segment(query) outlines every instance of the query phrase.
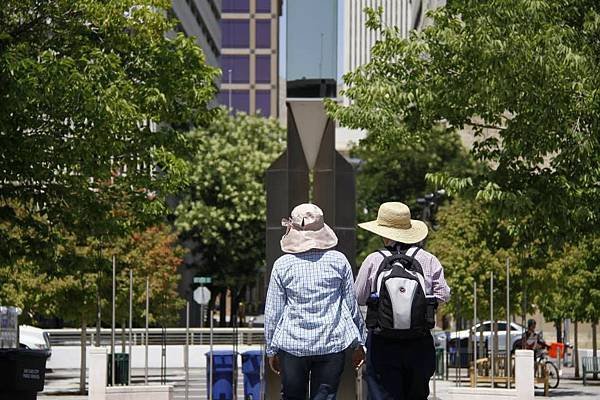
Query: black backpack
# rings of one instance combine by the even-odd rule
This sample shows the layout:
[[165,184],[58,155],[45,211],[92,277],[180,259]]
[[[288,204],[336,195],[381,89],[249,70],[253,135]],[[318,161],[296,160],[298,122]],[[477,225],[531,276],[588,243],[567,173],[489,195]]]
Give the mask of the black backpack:
[[367,303],[368,308],[366,320],[367,328],[382,336],[401,339],[409,339],[427,336],[435,325],[435,314],[437,306],[437,301],[431,292],[428,296],[425,292],[424,274],[420,264],[414,257],[421,248],[417,247],[410,257],[406,254],[408,250],[395,254],[387,255],[382,251],[378,251],[383,255],[384,259],[378,269],[371,293]]

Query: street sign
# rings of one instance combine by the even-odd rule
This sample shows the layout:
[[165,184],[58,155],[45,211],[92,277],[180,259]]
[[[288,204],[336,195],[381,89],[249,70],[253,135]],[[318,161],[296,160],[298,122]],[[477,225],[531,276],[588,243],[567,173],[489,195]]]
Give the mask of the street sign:
[[210,277],[194,277],[193,279],[193,283],[204,284],[211,284],[212,282],[212,278]]
[[201,286],[201,287],[196,288],[193,293],[193,297],[196,302],[201,305],[207,305],[209,302],[211,297],[211,293],[209,289],[205,287]]

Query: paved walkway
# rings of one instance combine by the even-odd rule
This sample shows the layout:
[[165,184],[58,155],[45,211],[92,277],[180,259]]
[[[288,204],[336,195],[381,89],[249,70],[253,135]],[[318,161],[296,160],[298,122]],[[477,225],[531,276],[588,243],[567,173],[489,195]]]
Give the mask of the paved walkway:
[[[86,396],[75,395],[78,387],[78,370],[63,370],[48,373],[44,392],[39,395],[37,399],[48,400],[87,400]],[[585,400],[600,399],[600,381],[589,381],[588,386],[583,386],[582,381],[573,379],[574,372],[572,368],[565,368],[563,372],[559,387],[550,391],[550,398],[563,398],[573,400]],[[190,378],[189,400],[206,399],[206,382],[204,370],[197,369],[190,372]],[[185,400],[185,375],[182,369],[168,370],[167,383],[175,385],[175,400]],[[443,400],[448,399],[448,388],[456,386],[451,373],[450,380],[446,381],[436,380],[436,399],[433,395],[433,389],[430,399]],[[150,384],[160,384],[159,371],[150,371]],[[134,383],[143,384],[143,371],[133,370]],[[238,399],[243,399],[243,390],[240,386]],[[543,392],[539,389],[535,394],[543,399]],[[469,385],[465,380],[461,385]],[[239,380],[241,386],[243,381]]]
[[[588,380],[588,385],[584,386],[581,379],[574,379],[574,368],[563,368],[561,379],[558,388],[549,390],[549,397],[556,398],[567,398],[573,400],[585,400],[600,399],[600,380],[596,381]],[[449,380],[445,381],[436,381],[436,388],[437,400],[446,400],[448,397],[448,388],[457,386],[454,377],[454,370],[451,370]],[[465,369],[463,373],[461,385],[465,387],[469,385]],[[544,398],[542,389],[536,391],[536,397]],[[429,398],[434,400],[432,384],[430,384],[431,394]]]

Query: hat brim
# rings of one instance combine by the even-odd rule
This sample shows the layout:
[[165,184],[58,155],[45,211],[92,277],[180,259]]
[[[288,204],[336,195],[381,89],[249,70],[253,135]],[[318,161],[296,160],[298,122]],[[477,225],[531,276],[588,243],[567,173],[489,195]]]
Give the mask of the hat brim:
[[426,238],[428,234],[428,227],[423,221],[411,219],[411,228],[407,229],[402,229],[379,225],[376,220],[358,224],[359,227],[385,238],[399,242],[408,244],[412,244],[420,242]]
[[335,247],[338,243],[338,239],[335,233],[328,225],[324,224],[323,228],[315,231],[291,229],[287,234],[283,236],[280,242],[282,252],[295,254],[304,252],[313,249],[321,249],[323,250]]

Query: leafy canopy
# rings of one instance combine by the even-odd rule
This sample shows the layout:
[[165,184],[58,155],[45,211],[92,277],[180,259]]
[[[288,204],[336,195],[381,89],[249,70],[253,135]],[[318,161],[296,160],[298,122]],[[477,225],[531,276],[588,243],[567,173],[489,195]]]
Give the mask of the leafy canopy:
[[431,13],[433,25],[404,39],[396,28],[385,28],[380,25],[378,11],[368,10],[370,26],[382,32],[382,39],[373,46],[371,62],[343,76],[347,87],[344,94],[352,101],[349,106],[328,103],[330,113],[345,126],[367,129],[383,149],[390,141],[417,142],[432,126],[441,123],[462,131],[474,140],[470,153],[487,168],[475,179],[454,179],[450,174],[440,173],[430,177],[432,182],[447,189],[470,187],[479,199],[489,202],[500,215],[509,218],[511,233],[529,242],[533,236],[559,242],[579,230],[588,228],[598,221],[600,189],[600,40],[600,3],[594,0],[511,0],[499,2],[457,0]]
[[[68,231],[90,234],[91,220],[95,228],[94,236],[118,230],[122,233],[164,212],[163,198],[180,187],[185,178],[185,166],[179,159],[184,150],[184,138],[177,128],[206,124],[211,117],[206,105],[214,96],[216,70],[206,65],[203,54],[191,38],[167,33],[174,31],[175,21],[168,17],[169,0],[117,0],[108,2],[97,0],[7,0],[0,11],[0,172],[0,219],[16,225],[35,222],[62,226]],[[30,212],[20,219],[11,202],[17,202]],[[120,218],[115,208],[129,212],[129,218]],[[43,215],[43,222],[32,218],[32,214]]]
[[[165,200],[168,194],[177,192],[187,180],[187,165],[182,158],[188,151],[186,139],[182,132],[192,126],[204,126],[212,120],[208,105],[214,96],[217,71],[205,63],[204,55],[193,39],[175,33],[176,22],[168,13],[172,3],[167,0],[6,0],[0,9],[0,303],[22,304],[30,316],[52,314],[86,323],[95,318],[98,293],[104,293],[111,267],[109,261],[120,241],[154,224],[166,214]],[[168,239],[148,238],[157,250],[164,249],[164,263],[155,263],[157,274],[173,274],[176,256],[167,256]],[[159,278],[167,292],[172,291],[176,274],[172,279]]]
[[[399,201],[411,206],[415,205],[416,199],[435,189],[433,185],[426,183],[426,174],[444,171],[463,176],[473,175],[476,167],[464,149],[456,132],[438,127],[422,135],[421,141],[414,143],[405,143],[401,141],[390,141],[383,150],[370,135],[351,150],[351,156],[361,160],[357,175],[357,214],[361,222],[375,219],[380,204],[391,201]],[[382,245],[380,238],[360,228],[357,232],[359,261],[362,261],[366,255]],[[415,207],[413,216],[419,211]]]
[[264,175],[266,170],[284,148],[283,131],[276,120],[247,115],[241,112],[231,117],[225,109],[218,109],[213,123],[208,128],[195,130],[187,136],[194,151],[189,161],[190,177],[190,188],[181,194],[181,200],[176,209],[176,226],[182,231],[183,237],[200,245],[204,261],[201,272],[212,276],[214,285],[223,288],[241,288],[249,282],[255,280],[259,271],[265,264],[266,193],[264,183]]

